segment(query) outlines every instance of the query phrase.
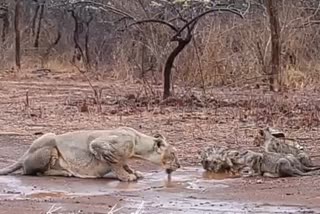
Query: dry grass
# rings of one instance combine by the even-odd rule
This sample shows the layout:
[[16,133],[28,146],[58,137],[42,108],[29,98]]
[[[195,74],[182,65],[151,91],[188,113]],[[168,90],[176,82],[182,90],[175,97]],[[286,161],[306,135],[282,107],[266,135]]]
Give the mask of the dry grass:
[[54,214],[62,208],[63,207],[56,207],[56,206],[54,203],[46,213],[47,214]]
[[[187,88],[196,86],[197,87],[223,86],[236,87],[264,85],[269,70],[270,52],[270,35],[268,21],[264,7],[257,5],[253,5],[243,21],[228,15],[215,15],[211,17],[206,17],[197,27],[194,39],[187,49],[179,56],[175,64],[174,75],[174,82]],[[148,81],[160,81],[162,76],[159,72],[163,67],[165,59],[176,44],[169,42],[170,33],[165,27],[148,25],[122,33],[118,33],[111,27],[105,36],[101,37],[101,26],[95,28],[96,23],[94,22],[91,30],[90,45],[90,52],[92,60],[92,67],[95,75],[100,77],[107,74],[117,79],[134,81],[142,76],[140,72],[144,71]],[[320,82],[319,47],[318,43],[320,36],[316,26],[310,24],[311,20],[318,20],[317,5],[306,4],[301,5],[290,1],[283,1],[280,12],[282,44],[283,49],[282,54],[283,80],[285,88],[292,89],[317,88]],[[74,69],[70,61],[72,57],[74,44],[71,38],[73,26],[71,20],[66,19],[59,21],[59,17],[50,17],[64,27],[60,43],[52,49],[48,59],[44,64],[42,60],[43,50],[56,38],[56,31],[52,23],[45,23],[41,36],[41,46],[39,50],[32,48],[33,38],[28,27],[23,28],[22,61],[23,69],[39,69],[42,65],[46,68],[67,73]],[[1,44],[0,59],[3,70],[10,70],[14,65],[14,35],[10,33],[6,42]],[[140,7],[134,3],[127,3],[123,6],[126,11],[131,11],[136,14],[143,13]]]

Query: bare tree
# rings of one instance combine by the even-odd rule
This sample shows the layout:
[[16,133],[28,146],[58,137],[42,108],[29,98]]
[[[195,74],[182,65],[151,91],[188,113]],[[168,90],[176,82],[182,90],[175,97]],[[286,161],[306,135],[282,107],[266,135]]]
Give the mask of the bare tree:
[[280,30],[279,17],[277,5],[277,0],[267,0],[267,5],[269,16],[270,27],[271,33],[271,72],[269,77],[270,89],[272,91],[276,91],[278,85],[278,90],[281,90],[281,85],[282,80],[280,60],[281,56],[281,51]]
[[[177,1],[174,3],[167,1],[163,1],[153,1],[157,8],[158,6],[159,11],[165,11],[156,13],[158,18],[149,18],[144,20],[136,21],[129,25],[130,26],[145,24],[159,24],[166,27],[170,29],[172,33],[171,37],[170,42],[177,42],[177,45],[173,49],[167,58],[165,63],[163,75],[163,100],[171,96],[171,82],[172,70],[175,60],[178,56],[192,40],[194,35],[194,30],[199,21],[204,17],[212,13],[219,12],[226,12],[231,13],[243,18],[242,14],[239,10],[228,7],[220,7],[207,1]],[[172,11],[170,15],[164,13],[169,13],[166,11]],[[149,9],[144,8],[145,12]]]
[[20,22],[21,4],[21,0],[15,0],[15,7],[14,20],[15,38],[15,59],[16,65],[18,69],[21,69],[21,49],[20,32]]
[[38,48],[39,46],[39,42],[42,24],[42,22],[44,14],[45,5],[46,1],[44,0],[40,2],[39,2],[36,0],[34,1],[36,1],[38,5],[37,6],[36,12],[35,14],[33,23],[35,24],[36,20],[37,15],[39,12],[39,16],[37,25],[36,32],[35,31],[35,25],[33,26],[32,30],[35,35],[34,47]]
[[[73,19],[74,19],[74,30],[73,37],[75,48],[75,53],[73,59],[72,58],[73,63],[75,63],[75,59],[79,59],[78,60],[82,59],[85,65],[87,71],[88,69],[88,72],[91,68],[90,54],[89,47],[89,39],[90,33],[89,35],[90,24],[93,20],[93,16],[90,12],[88,13],[81,9],[86,9],[81,7],[79,8],[80,12],[76,13],[76,9],[69,10]],[[84,47],[85,48],[81,47],[80,37],[83,32],[84,32]]]
[[2,42],[5,42],[7,34],[8,34],[9,24],[10,26],[9,17],[9,12],[8,5],[6,4],[0,6],[0,18],[2,21],[3,22],[2,27],[2,35],[1,33]]

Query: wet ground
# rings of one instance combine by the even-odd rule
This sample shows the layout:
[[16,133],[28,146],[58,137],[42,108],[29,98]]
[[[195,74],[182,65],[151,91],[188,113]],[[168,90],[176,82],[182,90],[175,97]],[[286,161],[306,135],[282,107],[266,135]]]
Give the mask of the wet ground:
[[[21,176],[17,175],[0,177],[0,188],[2,192],[0,196],[0,204],[1,208],[0,213],[20,213],[23,209],[23,213],[45,213],[51,210],[57,209],[55,213],[108,213],[113,207],[115,211],[120,208],[116,213],[168,213],[184,213],[191,214],[196,213],[200,214],[209,213],[320,213],[320,204],[317,206],[309,206],[296,204],[278,205],[256,201],[243,197],[235,191],[232,190],[236,184],[241,183],[242,178],[232,177],[223,174],[217,175],[205,173],[201,168],[193,167],[186,167],[172,174],[172,180],[168,181],[167,176],[162,170],[147,170],[150,172],[145,172],[145,178],[133,183],[126,183],[115,180],[112,174],[102,179],[86,179],[51,177],[43,177]],[[252,194],[252,191],[247,191],[248,195]]]
[[[35,177],[15,175],[7,176],[0,176],[0,213],[21,213],[25,214],[52,213],[84,213],[107,214],[112,208],[114,213],[151,213],[197,213],[320,213],[320,176],[276,179],[264,178],[230,178],[223,175],[206,174],[199,166],[199,153],[205,146],[217,144],[246,149],[258,149],[252,147],[254,135],[257,131],[257,124],[264,124],[268,121],[288,133],[292,137],[297,137],[310,154],[314,156],[315,163],[320,164],[319,148],[320,130],[317,118],[307,117],[308,110],[290,116],[274,110],[268,114],[267,107],[252,104],[269,99],[268,95],[260,91],[248,92],[216,91],[212,95],[216,100],[217,105],[209,108],[155,106],[126,103],[126,94],[139,94],[140,86],[115,81],[98,83],[106,87],[103,96],[102,113],[96,113],[97,107],[92,101],[92,90],[86,82],[32,78],[27,80],[8,77],[6,81],[0,80],[0,168],[10,164],[25,152],[32,141],[37,137],[35,133],[53,132],[58,133],[81,129],[98,129],[126,125],[148,134],[159,131],[179,150],[178,156],[184,168],[172,174],[172,181],[168,182],[166,174],[158,168],[144,162],[135,162],[134,167],[145,173],[145,178],[133,183],[122,183],[111,178],[97,179],[86,179],[51,177]],[[295,99],[300,99],[315,101],[319,100],[317,94],[295,95]],[[88,111],[81,112],[84,100],[87,100]],[[291,101],[284,106],[290,110]],[[245,100],[250,106],[241,105]],[[293,101],[292,108],[297,108]]]

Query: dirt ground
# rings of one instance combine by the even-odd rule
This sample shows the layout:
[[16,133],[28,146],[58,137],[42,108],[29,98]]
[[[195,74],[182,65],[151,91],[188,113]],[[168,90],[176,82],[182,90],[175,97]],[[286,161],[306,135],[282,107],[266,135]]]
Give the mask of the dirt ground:
[[[22,176],[0,176],[0,213],[108,213],[110,209],[122,209],[114,213],[136,213],[140,206],[144,213],[320,213],[320,176],[276,179],[264,178],[223,178],[210,179],[200,167],[198,152],[207,146],[215,144],[226,145],[236,148],[258,150],[252,143],[259,127],[271,125],[288,133],[290,137],[297,138],[311,155],[316,156],[320,151],[319,112],[320,96],[316,91],[283,93],[275,96],[261,89],[234,89],[214,88],[206,91],[208,98],[205,102],[199,98],[199,91],[194,89],[184,90],[176,88],[177,98],[162,102],[157,98],[160,86],[154,86],[153,92],[146,86],[126,81],[102,80],[92,82],[96,86],[103,87],[101,99],[101,112],[98,112],[98,105],[94,99],[93,90],[84,79],[79,79],[77,74],[71,74],[67,77],[58,73],[38,72],[16,75],[8,73],[0,73],[0,167],[6,166],[19,158],[38,134],[49,132],[61,133],[81,129],[100,129],[127,125],[149,134],[158,131],[167,136],[168,140],[178,148],[182,169],[173,174],[173,183],[166,182],[166,175],[156,166],[140,161],[132,163],[147,175],[144,179],[132,184],[125,184],[109,178],[103,179],[50,178]],[[314,157],[314,163],[320,163],[319,157]]]

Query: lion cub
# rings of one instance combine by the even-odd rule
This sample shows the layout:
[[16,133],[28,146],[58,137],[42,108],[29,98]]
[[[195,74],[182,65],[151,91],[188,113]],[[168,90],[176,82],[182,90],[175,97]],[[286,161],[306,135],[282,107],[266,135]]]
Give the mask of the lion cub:
[[304,150],[304,147],[297,142],[296,140],[289,138],[286,137],[284,133],[278,130],[268,127],[265,129],[260,129],[254,140],[253,144],[258,147],[259,146],[264,146],[265,140],[264,135],[264,131],[266,131],[270,133],[271,135],[279,140],[279,142],[286,144],[290,146],[294,147],[299,150]]
[[247,176],[261,175],[267,177],[276,177],[299,176],[305,176],[312,175],[306,172],[308,172],[320,169],[320,167],[308,167],[303,165],[294,155],[290,154],[286,154],[270,152],[264,152],[260,153],[249,150],[243,152],[236,158],[232,160],[236,165],[241,166],[240,169],[242,175]]
[[312,162],[310,157],[297,142],[291,140],[291,144],[287,143],[287,141],[281,141],[281,139],[273,134],[273,130],[272,129],[268,127],[268,128],[258,131],[263,140],[264,144],[264,149],[266,152],[270,152],[286,154],[291,154],[297,158],[303,165],[313,167],[314,165]]
[[210,146],[202,151],[201,153],[200,151],[201,164],[203,168],[207,171],[213,172],[216,173],[226,172],[234,174],[239,171],[237,165],[235,165],[233,160],[239,155],[239,151],[231,149],[227,147],[223,146],[219,147],[220,146]]
[[219,172],[226,172],[239,173],[242,177],[255,176],[260,175],[270,177],[298,176],[305,176],[312,175],[306,172],[308,172],[320,169],[320,167],[308,167],[303,165],[294,155],[290,154],[283,154],[279,153],[267,152],[260,153],[249,150],[240,151],[233,149],[229,149],[226,147],[216,147],[218,146],[208,148],[202,152],[201,161],[203,167],[206,171]]

